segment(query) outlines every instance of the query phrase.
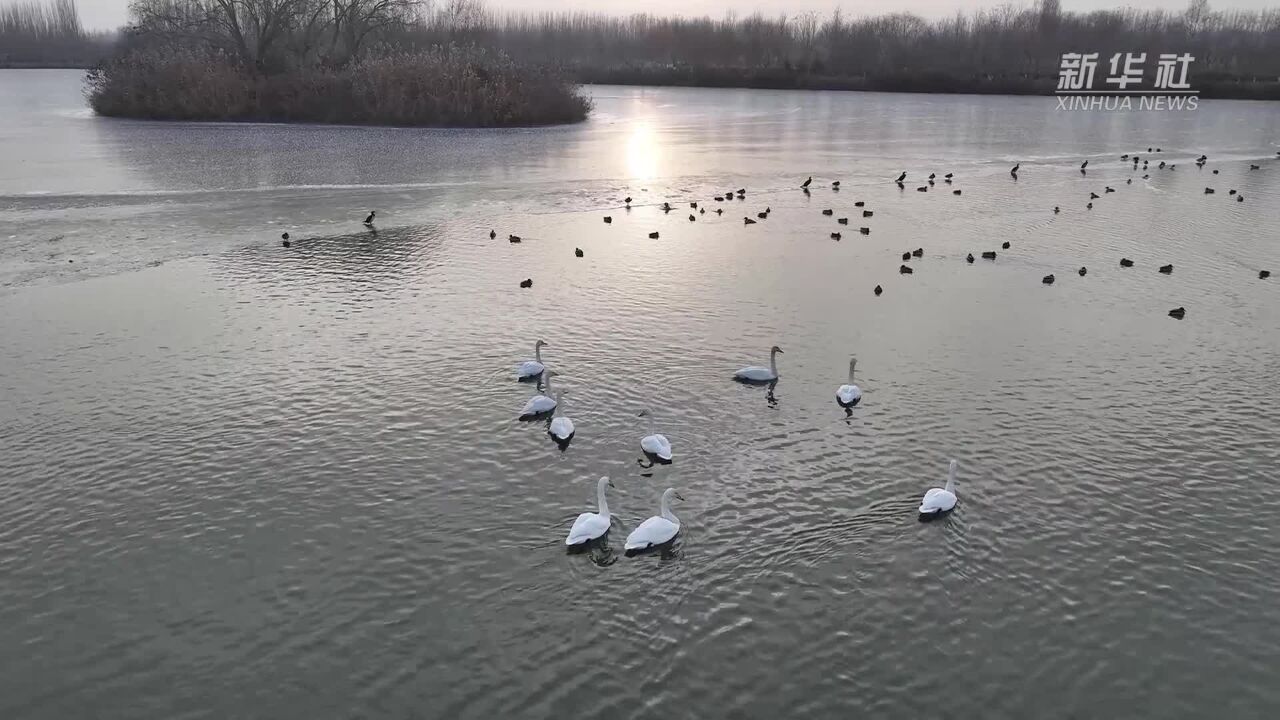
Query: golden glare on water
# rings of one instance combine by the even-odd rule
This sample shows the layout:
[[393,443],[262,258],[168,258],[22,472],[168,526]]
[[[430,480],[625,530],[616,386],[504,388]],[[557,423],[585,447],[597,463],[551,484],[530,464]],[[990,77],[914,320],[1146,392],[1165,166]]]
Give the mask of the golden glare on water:
[[634,180],[650,180],[658,176],[660,150],[657,135],[651,124],[644,120],[639,120],[633,124],[626,143],[626,166],[629,177]]

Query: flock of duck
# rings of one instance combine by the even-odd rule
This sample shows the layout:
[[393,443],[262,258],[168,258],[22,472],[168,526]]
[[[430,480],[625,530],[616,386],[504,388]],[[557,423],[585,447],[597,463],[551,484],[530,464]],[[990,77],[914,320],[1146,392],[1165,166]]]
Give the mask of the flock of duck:
[[[539,338],[534,344],[534,359],[521,361],[516,368],[516,379],[521,382],[538,381],[539,393],[528,400],[520,410],[519,419],[529,421],[548,419],[548,433],[563,450],[577,433],[573,420],[559,412],[562,407],[563,392],[552,388],[552,378],[558,374],[544,363],[541,352],[548,344]],[[662,547],[673,541],[680,531],[680,520],[670,509],[671,499],[685,499],[673,488],[669,488],[661,495],[659,514],[650,517],[629,533],[624,544],[625,553],[631,554]],[[608,477],[601,477],[597,484],[598,512],[580,514],[569,530],[565,542],[571,548],[581,549],[604,538],[611,526],[611,516],[606,497],[606,487],[614,487]],[[945,488],[931,488],[925,493],[918,511],[922,521],[949,513],[956,506],[955,479],[958,463],[952,459]],[[779,379],[777,356],[785,353],[779,346],[772,346],[768,366],[748,365],[737,370],[732,376],[734,380],[749,384],[773,384]],[[641,450],[651,462],[670,464],[673,460],[672,444],[666,436],[654,431],[651,423],[649,432],[640,441]],[[848,368],[848,382],[839,386],[835,393],[838,404],[847,409],[855,406],[862,400],[862,391],[854,381],[857,359],[851,357]],[[640,413],[640,417],[650,417],[647,410]]]
[[[538,381],[540,392],[525,403],[519,415],[522,420],[548,419],[548,434],[564,449],[577,431],[572,419],[560,413],[563,393],[552,388],[552,378],[558,374],[543,363],[541,352],[546,343],[539,339],[534,346],[534,359],[521,362],[515,371],[519,381]],[[670,509],[672,499],[684,500],[674,488],[667,488],[660,497],[659,514],[650,517],[630,532],[623,546],[628,554],[659,548],[672,542],[680,532],[680,520]],[[601,540],[611,529],[611,517],[605,489],[614,485],[606,476],[597,481],[598,511],[579,514],[564,540],[570,548],[581,548]],[[918,510],[921,521],[949,513],[957,504],[955,485],[958,462],[951,460],[945,487],[929,489],[924,495]],[[743,383],[770,384],[778,380],[777,356],[784,351],[776,345],[770,349],[769,366],[746,366],[735,372],[732,378]],[[650,417],[650,432],[640,439],[641,449],[650,462],[668,464],[673,460],[672,444],[666,436],[653,431]],[[859,404],[863,393],[854,381],[857,358],[850,358],[848,382],[836,388],[836,401],[847,410]],[[1142,179],[1149,179],[1150,160],[1126,153],[1120,156],[1122,162],[1131,161],[1135,174],[1141,161]],[[915,272],[906,262],[923,256],[923,247],[903,253],[899,273],[906,275]],[[746,187],[714,195],[715,203],[746,199]],[[744,225],[755,225],[771,216],[770,206],[742,220]],[[690,201],[688,220],[693,223],[708,210]],[[1106,185],[1102,195],[1092,191],[1085,208],[1091,210],[1094,201],[1117,191]],[[932,172],[916,190],[927,193],[939,178]],[[860,200],[854,204],[866,219],[875,216]],[[1187,311],[1182,306],[1169,311],[1168,316],[1181,320]],[[904,189],[908,173],[903,170],[894,181],[900,190]],[[1174,171],[1177,164],[1160,161],[1155,169]],[[370,211],[363,223],[372,230],[377,211]],[[799,187],[808,196],[813,180],[810,176]],[[996,260],[996,249],[980,252],[983,259]],[[1227,194],[1244,203],[1244,195],[1231,188]],[[1134,260],[1121,258],[1120,267],[1134,268]],[[953,183],[954,173],[946,173],[940,180],[949,185]],[[1021,163],[1014,165],[1009,174],[1017,181]],[[1194,161],[1202,169],[1209,159],[1203,154]],[[1163,274],[1173,273],[1172,263],[1157,268]],[[1057,280],[1053,273],[1041,278],[1049,286]],[[666,214],[676,209],[667,201],[660,206]],[[532,288],[532,277],[519,282],[521,288]],[[1079,166],[1080,174],[1088,174],[1088,159]],[[511,233],[509,243],[522,243],[522,237]],[[840,240],[843,234],[839,230],[831,231],[831,239]],[[822,209],[822,216],[834,217],[835,209]],[[848,217],[836,218],[838,226],[848,226]],[[1271,277],[1269,270],[1258,270],[1259,279]],[[633,198],[625,197],[624,209],[631,210]],[[831,182],[832,191],[839,192],[841,184],[839,180]],[[289,233],[282,234],[283,246],[290,247]],[[877,297],[883,293],[883,287],[877,284],[872,291]],[[869,236],[871,229],[863,225],[858,232]],[[976,261],[971,252],[964,257],[968,264]],[[1249,164],[1250,172],[1262,169],[1259,164]],[[1162,152],[1162,148],[1147,148],[1148,154]],[[575,257],[584,257],[582,248],[575,248]],[[1216,194],[1215,188],[1205,187],[1204,194]],[[649,239],[658,239],[659,231],[649,232]],[[612,225],[613,217],[605,215],[602,221]],[[1088,273],[1083,265],[1077,272],[1082,277]],[[1004,241],[1000,249],[1010,249],[1012,243]],[[724,210],[716,207],[714,214],[723,216]],[[495,239],[498,232],[491,230],[488,237]],[[953,189],[953,195],[962,195],[961,189]],[[1062,211],[1055,205],[1053,213]]]

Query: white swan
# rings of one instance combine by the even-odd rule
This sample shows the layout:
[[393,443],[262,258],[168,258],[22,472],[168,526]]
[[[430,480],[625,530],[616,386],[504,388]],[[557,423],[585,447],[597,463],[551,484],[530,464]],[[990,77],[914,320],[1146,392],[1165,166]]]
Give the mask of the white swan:
[[545,369],[545,365],[541,362],[540,349],[547,344],[540,339],[535,342],[535,360],[527,361],[522,362],[517,368],[517,376],[518,380],[531,380],[536,378],[542,374]]
[[606,501],[605,490],[606,485],[613,487],[613,483],[606,477],[600,477],[597,487],[598,513],[581,513],[574,522],[566,539],[566,545],[571,546],[584,544],[601,537],[610,530],[610,512]]
[[539,416],[553,411],[557,405],[557,401],[550,396],[551,390],[551,379],[556,373],[550,370],[545,370],[543,376],[545,384],[543,394],[537,395],[529,399],[524,406],[520,415],[521,419]]
[[558,441],[564,442],[571,438],[575,432],[575,427],[573,422],[569,417],[561,415],[553,415],[561,406],[562,391],[556,391],[554,398],[556,406],[553,410],[553,414],[549,427],[549,434]]
[[670,497],[685,500],[674,488],[668,488],[661,497],[660,514],[649,518],[629,534],[625,542],[625,551],[643,550],[669,542],[680,532],[680,521],[669,509]]
[[735,373],[735,379],[753,382],[767,382],[775,380],[779,377],[776,364],[776,355],[783,353],[782,349],[775,345],[771,348],[770,355],[770,367],[766,368],[757,366],[750,366],[742,368]]
[[958,464],[953,458],[949,465],[948,478],[945,488],[932,488],[927,491],[920,506],[919,510],[920,516],[937,516],[950,511],[955,507],[957,500],[955,492],[955,483]]
[[840,404],[847,407],[851,407],[855,406],[860,402],[862,395],[862,391],[854,382],[854,374],[857,360],[855,356],[850,360],[849,369],[849,383],[842,385],[837,389],[836,396]]
[[[642,438],[641,443],[642,450],[647,454],[655,456],[665,462],[670,462],[673,456],[671,443],[664,435],[651,432],[653,429],[652,419],[650,415],[650,434]],[[649,416],[649,412],[645,410],[638,414],[642,417]]]

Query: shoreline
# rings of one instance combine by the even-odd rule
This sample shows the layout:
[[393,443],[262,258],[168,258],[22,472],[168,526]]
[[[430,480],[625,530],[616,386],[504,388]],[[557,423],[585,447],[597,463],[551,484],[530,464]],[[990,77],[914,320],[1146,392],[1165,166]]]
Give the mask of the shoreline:
[[[860,92],[925,95],[964,95],[1020,97],[1057,97],[1052,81],[1017,83],[996,83],[986,86],[968,81],[947,84],[938,79],[921,78],[908,81],[921,83],[919,87],[896,86],[884,81],[854,76],[839,76],[732,74],[719,76],[716,81],[670,73],[650,75],[644,70],[607,69],[572,73],[580,86],[599,85],[629,87],[656,87],[753,90],[782,90],[836,92]],[[320,121],[246,117],[238,118],[182,119],[187,122],[210,122],[329,125],[334,124],[368,127],[436,128],[445,129],[510,129],[573,126],[583,121],[484,126],[480,125],[431,125],[368,123],[331,123]],[[1245,85],[1213,83],[1200,87],[1195,96],[1202,100],[1247,100],[1269,102],[1280,101],[1280,81]],[[0,64],[0,70],[78,70],[88,72],[92,66],[76,64]],[[101,115],[121,119],[172,121],[176,118],[122,115]]]

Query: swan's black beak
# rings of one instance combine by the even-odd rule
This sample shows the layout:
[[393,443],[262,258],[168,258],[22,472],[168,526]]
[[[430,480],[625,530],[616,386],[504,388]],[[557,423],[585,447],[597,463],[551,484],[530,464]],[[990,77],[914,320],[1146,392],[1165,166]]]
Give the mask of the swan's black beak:
[[609,486],[616,489],[616,487],[611,479],[610,481],[609,479],[608,484]]
[[685,501],[685,499],[682,495],[677,492],[675,495],[676,498],[682,501]]

